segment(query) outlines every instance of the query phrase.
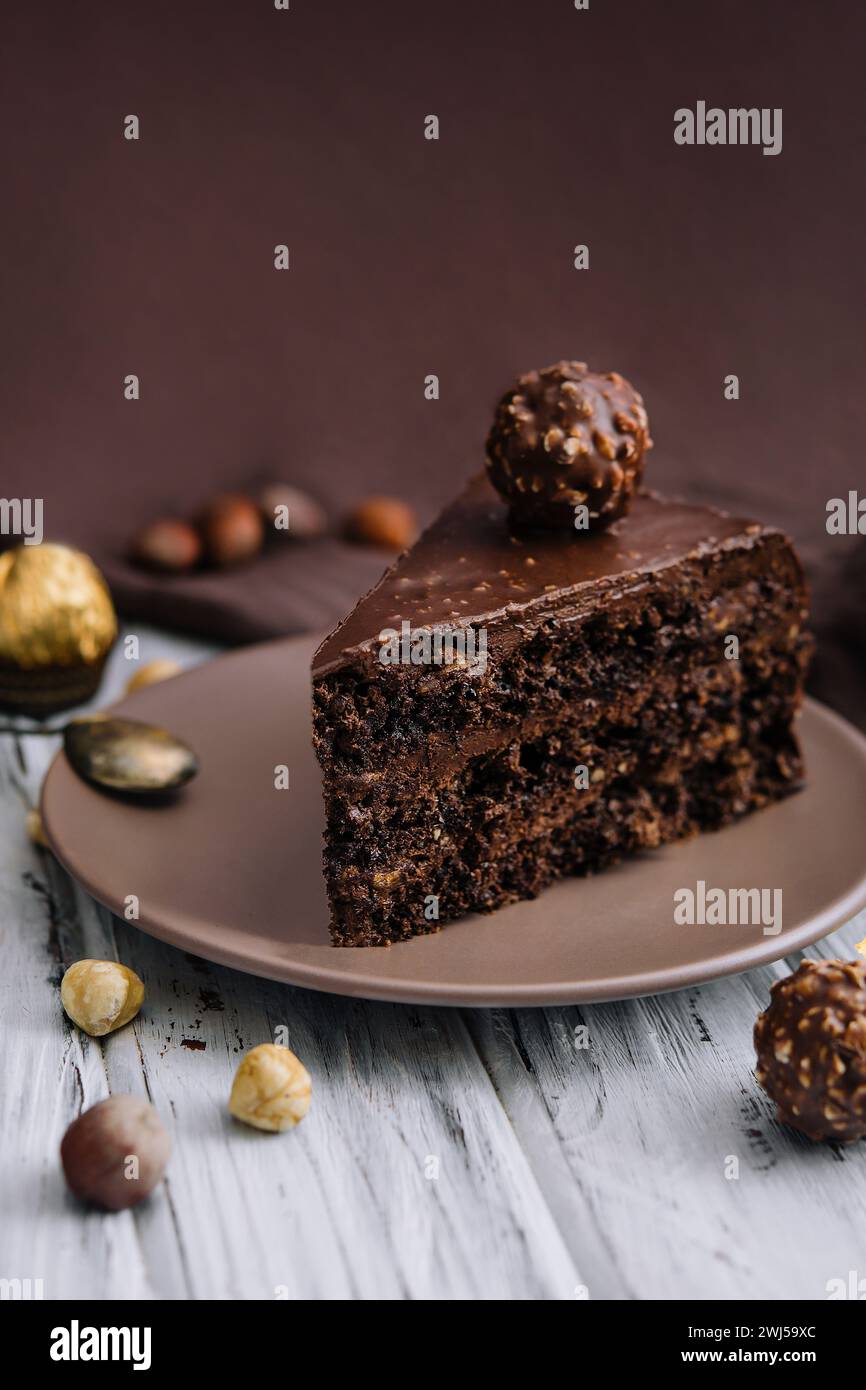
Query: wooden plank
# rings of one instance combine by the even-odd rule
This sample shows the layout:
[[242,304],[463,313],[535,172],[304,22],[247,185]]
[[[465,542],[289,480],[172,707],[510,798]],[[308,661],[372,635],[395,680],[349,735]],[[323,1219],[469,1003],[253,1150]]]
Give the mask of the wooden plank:
[[[567,1297],[578,1278],[458,1014],[333,999],[250,978],[171,952],[128,928],[117,927],[125,958],[148,980],[148,1017],[137,1032],[153,1100],[162,1113],[170,1114],[178,1145],[170,1176],[178,1226],[196,1297],[317,1298],[414,1298]],[[226,1103],[236,1062],[247,1047],[272,1038],[281,1027],[314,1076],[314,1102],[304,1123],[289,1136],[268,1136],[243,1128],[227,1116]]]
[[[769,984],[799,962],[800,957],[737,978],[670,995],[591,1008],[474,1015],[473,1033],[575,1262],[584,1270],[591,1297],[769,1299],[826,1297],[827,1281],[856,1269],[866,1275],[866,1152],[863,1147],[816,1146],[775,1122],[772,1105],[753,1079],[752,1027],[758,1012],[767,1005]],[[866,933],[865,914],[806,955],[854,955],[853,943]],[[575,1047],[575,1027],[589,1028],[590,1048]]]
[[[35,801],[51,746],[34,738],[0,742],[3,941],[2,1008],[19,1043],[2,1095],[7,1173],[2,1265],[11,1277],[46,1277],[46,1296],[210,1298],[569,1298],[581,1281],[458,1012],[368,1004],[319,996],[221,969],[157,943],[106,913],[71,885],[51,857],[26,844],[23,828],[25,805]],[[65,1193],[57,1159],[58,1141],[71,1118],[112,1090],[144,1094],[158,1106],[176,1145],[165,1187],[138,1211],[113,1216],[85,1213]],[[272,1037],[281,1027],[314,1076],[314,1107],[299,1129],[287,1136],[264,1135],[237,1124],[225,1110],[233,1072],[244,1049]],[[145,1007],[133,1025],[104,1040],[89,1040],[67,1023],[57,989],[63,967],[83,955],[118,957],[140,972],[148,990]],[[141,659],[176,654],[182,645],[148,633]],[[129,671],[116,653],[102,700],[117,692]]]
[[0,741],[0,1008],[4,1022],[4,1082],[0,1089],[0,1202],[0,1276],[42,1280],[46,1299],[74,1292],[84,1298],[148,1298],[151,1291],[133,1219],[128,1213],[110,1217],[81,1212],[67,1194],[59,1171],[58,1146],[65,1128],[80,1108],[108,1094],[101,1048],[72,1029],[60,1008],[59,984],[67,951],[77,932],[73,896],[67,884],[51,890],[45,878],[45,856],[30,844],[25,834],[25,812],[33,789],[17,747],[7,738]]
[[[0,741],[0,987],[8,1053],[1,1099],[0,1277],[43,1278],[47,1297],[142,1298],[573,1298],[586,1286],[591,1297],[822,1298],[828,1279],[866,1271],[865,1149],[817,1147],[778,1126],[752,1074],[751,1028],[772,981],[800,958],[700,989],[597,1008],[503,1012],[412,1009],[319,996],[214,967],[163,946],[99,909],[24,834],[24,820],[53,749],[45,740]],[[60,1135],[75,1114],[113,1089],[152,1098],[173,1134],[175,1150],[165,1188],[137,1212],[110,1216],[84,1211],[65,1194],[57,1158]],[[224,1107],[240,1053],[282,1027],[314,1076],[314,1107],[298,1130],[287,1136],[260,1135],[233,1122]],[[101,1042],[87,1039],[67,1023],[56,992],[63,966],[85,954],[120,957],[139,971],[148,986],[146,1007],[132,1026]],[[208,655],[209,648],[141,629],[141,660],[174,655],[186,664]],[[805,954],[849,954],[866,931],[866,916]],[[118,694],[130,669],[117,652],[102,699]],[[731,1158],[739,1162],[739,1178],[725,1178]],[[578,1046],[583,1025],[589,1028],[589,1049]]]

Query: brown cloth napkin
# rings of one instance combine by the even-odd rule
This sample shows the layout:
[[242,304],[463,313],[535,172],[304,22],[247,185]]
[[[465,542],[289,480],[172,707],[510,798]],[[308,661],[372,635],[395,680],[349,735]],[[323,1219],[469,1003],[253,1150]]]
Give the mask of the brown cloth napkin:
[[[860,75],[866,16],[844,0],[729,0],[723,18],[690,0],[624,0],[579,11],[565,0],[452,0],[274,7],[237,0],[150,0],[147,6],[40,6],[8,0],[0,65],[0,127],[6,147],[0,273],[7,355],[0,378],[0,495],[44,498],[47,536],[79,543],[103,565],[124,613],[234,642],[329,625],[375,580],[387,557],[332,541],[274,550],[244,570],[161,581],[135,571],[123,558],[130,533],[158,515],[192,513],[215,490],[251,488],[268,475],[313,489],[337,519],[358,495],[388,490],[408,499],[428,518],[479,463],[493,402],[517,372],[567,355],[624,372],[645,395],[656,445],[646,477],[650,485],[785,525],[800,544],[813,582],[820,647],[813,688],[847,714],[864,719],[863,538],[826,536],[826,500],[861,484],[866,415],[862,234],[866,193],[856,171],[865,134]],[[673,139],[675,109],[698,103],[783,109],[783,151],[767,157],[759,147],[680,147]],[[141,400],[123,399],[126,374],[140,375]],[[140,117],[140,140],[122,138],[126,114]],[[290,269],[274,270],[274,246],[289,246]],[[574,246],[589,246],[589,270],[574,270]],[[739,376],[739,400],[724,399],[724,377]],[[424,139],[425,117],[439,117],[439,140]],[[439,376],[439,400],[423,397],[428,375]]]
[[376,582],[389,560],[389,554],[328,539],[314,542],[280,541],[249,565],[230,572],[199,571],[181,578],[160,578],[143,573],[117,555],[100,556],[117,605],[126,617],[238,644],[302,632],[324,632],[347,613],[358,597]]

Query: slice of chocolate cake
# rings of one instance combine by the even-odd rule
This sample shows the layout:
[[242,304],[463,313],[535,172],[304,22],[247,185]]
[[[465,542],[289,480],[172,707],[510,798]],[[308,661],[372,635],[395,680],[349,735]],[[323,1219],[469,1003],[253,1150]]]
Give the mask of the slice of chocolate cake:
[[[327,822],[325,862],[335,944],[379,945],[435,930],[451,919],[536,895],[557,876],[595,872],[628,853],[721,825],[795,789],[803,773],[792,723],[800,702],[808,651],[806,590],[797,555],[783,533],[698,506],[630,492],[640,469],[607,470],[619,448],[613,434],[613,458],[590,447],[569,491],[631,501],[608,508],[619,518],[606,530],[603,500],[582,535],[583,502],[570,503],[576,529],[521,530],[520,488],[503,503],[484,474],[476,477],[321,646],[313,662],[315,744],[323,770]],[[524,481],[537,516],[541,459],[521,472],[505,445],[501,455]]]

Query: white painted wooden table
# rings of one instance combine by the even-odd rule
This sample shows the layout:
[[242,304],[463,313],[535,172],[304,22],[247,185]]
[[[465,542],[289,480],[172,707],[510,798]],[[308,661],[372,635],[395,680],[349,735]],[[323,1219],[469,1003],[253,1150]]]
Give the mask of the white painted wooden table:
[[[681,993],[597,1007],[492,1012],[395,1006],[318,995],[235,973],[160,944],[96,906],[25,833],[25,813],[35,800],[54,742],[28,737],[0,739],[0,1019],[4,1041],[0,1095],[0,1278],[43,1279],[45,1298],[313,1299],[825,1298],[828,1280],[866,1274],[866,1147],[817,1147],[778,1126],[753,1076],[752,1027],[773,979],[797,965],[799,956],[744,976]],[[61,1135],[76,1114],[113,1091],[140,1093],[154,1102],[174,1138],[166,1185],[136,1212],[108,1215],[83,1210],[65,1191],[57,1156]],[[313,1108],[297,1131],[265,1136],[231,1121],[225,1106],[238,1057],[281,1025],[314,1078]],[[132,1025],[103,1040],[89,1039],[67,1022],[57,989],[64,967],[82,956],[117,957],[139,971],[148,989],[144,1009]],[[212,649],[139,628],[142,661],[172,655],[189,666]],[[866,928],[862,917],[807,953],[814,956],[850,955]],[[133,668],[116,652],[99,702],[116,698]],[[585,1026],[591,1046],[577,1046]]]

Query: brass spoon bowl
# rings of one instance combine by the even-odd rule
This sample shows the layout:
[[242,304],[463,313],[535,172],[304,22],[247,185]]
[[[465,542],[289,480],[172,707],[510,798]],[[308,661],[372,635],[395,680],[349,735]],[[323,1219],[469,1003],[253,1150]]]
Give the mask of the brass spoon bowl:
[[101,719],[84,719],[71,721],[64,730],[64,751],[74,770],[87,782],[114,791],[137,795],[145,795],[176,790],[190,781],[198,771],[197,757],[189,747],[163,728],[132,719],[109,717]]
[[0,732],[62,736],[65,754],[71,766],[82,779],[98,788],[140,797],[152,796],[174,791],[186,785],[198,772],[198,760],[190,747],[163,728],[127,718],[99,715],[76,719],[61,727],[29,730],[17,728],[0,728]]

